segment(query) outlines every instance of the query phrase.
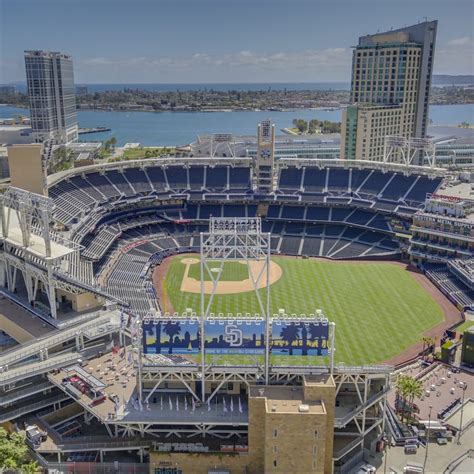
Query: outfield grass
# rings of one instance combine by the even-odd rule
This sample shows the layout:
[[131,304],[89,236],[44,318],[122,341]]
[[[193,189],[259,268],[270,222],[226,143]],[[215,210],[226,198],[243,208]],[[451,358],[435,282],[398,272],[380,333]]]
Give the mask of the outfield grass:
[[[271,309],[276,314],[281,307],[289,314],[314,314],[315,309],[321,308],[328,319],[336,323],[336,361],[354,365],[381,362],[397,355],[410,346],[420,341],[423,333],[443,320],[444,316],[440,307],[419,284],[410,272],[399,266],[386,263],[351,263],[279,257],[272,258],[283,270],[283,277],[271,286]],[[164,285],[175,311],[182,312],[189,308],[200,311],[200,295],[179,291],[185,267],[178,255],[171,263]],[[239,294],[215,295],[212,307],[213,312],[234,313],[258,312],[257,298],[253,292]],[[289,357],[277,356],[278,361],[295,364],[319,364],[313,357]],[[226,361],[242,362],[246,359],[232,359],[228,355]]]
[[[243,281],[249,277],[248,267],[238,262],[227,261],[224,264],[220,281]],[[188,276],[197,280],[201,281],[201,274],[200,263],[190,265]],[[220,269],[221,265],[221,262],[209,262],[207,266],[211,269]],[[205,268],[204,271],[204,281],[212,281],[209,271]],[[217,278],[218,272],[213,272],[214,281]]]

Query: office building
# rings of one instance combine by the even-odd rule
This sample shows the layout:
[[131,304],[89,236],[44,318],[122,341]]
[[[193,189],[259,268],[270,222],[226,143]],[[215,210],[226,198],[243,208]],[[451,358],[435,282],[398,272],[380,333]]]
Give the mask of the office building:
[[425,138],[428,119],[428,107],[437,25],[437,21],[431,21],[392,31],[360,37],[358,45],[354,48],[353,55],[351,91],[351,106],[344,111],[341,144],[341,159],[382,160],[384,152],[384,140],[387,135],[397,135],[406,137]]
[[78,127],[76,109],[75,90],[72,60],[70,56],[58,52],[36,51],[25,51],[25,62],[31,117],[31,125],[37,141],[53,140],[57,143],[67,143],[77,140],[78,134]]

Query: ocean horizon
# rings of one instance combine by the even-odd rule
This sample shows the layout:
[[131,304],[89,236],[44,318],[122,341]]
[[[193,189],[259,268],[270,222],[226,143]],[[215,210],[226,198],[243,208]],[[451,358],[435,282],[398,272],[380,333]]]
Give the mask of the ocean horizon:
[[[228,91],[248,91],[289,90],[293,91],[312,90],[350,90],[350,82],[339,82],[273,82],[239,83],[76,83],[75,86],[87,86],[90,92],[119,91],[126,89],[138,89],[152,92],[191,91],[201,91],[210,90],[223,92]],[[18,91],[26,93],[26,83],[21,82],[19,83],[5,84],[16,86]]]

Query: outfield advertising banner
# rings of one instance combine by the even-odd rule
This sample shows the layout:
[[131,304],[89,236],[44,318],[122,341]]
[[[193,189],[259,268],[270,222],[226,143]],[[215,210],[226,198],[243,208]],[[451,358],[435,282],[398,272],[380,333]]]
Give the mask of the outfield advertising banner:
[[205,321],[204,331],[205,339],[205,350],[207,354],[244,354],[263,355],[265,352],[265,322],[263,319],[243,320],[221,319],[209,319]]
[[154,320],[147,322],[143,321],[143,354],[198,354],[200,346],[200,322],[196,319],[187,319],[169,318],[171,319]]
[[325,321],[295,320],[284,319],[280,320],[274,319],[272,323],[272,336],[271,351],[272,355],[280,355],[291,356],[295,355],[302,356],[324,356],[328,354],[329,323]]

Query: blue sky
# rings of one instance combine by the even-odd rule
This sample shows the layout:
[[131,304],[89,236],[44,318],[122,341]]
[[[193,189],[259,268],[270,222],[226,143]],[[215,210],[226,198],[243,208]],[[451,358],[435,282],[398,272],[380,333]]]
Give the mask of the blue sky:
[[76,83],[131,83],[256,82],[321,82],[350,80],[351,46],[356,44],[359,36],[415,23],[426,17],[439,20],[435,65],[435,74],[474,74],[473,58],[474,44],[474,1],[468,0],[162,0],[0,0],[0,83],[24,80],[23,50],[28,49],[46,49],[64,51],[74,57]]

